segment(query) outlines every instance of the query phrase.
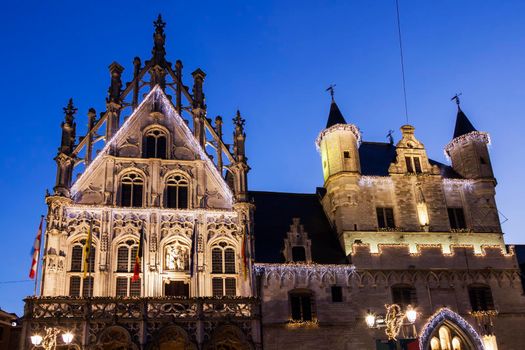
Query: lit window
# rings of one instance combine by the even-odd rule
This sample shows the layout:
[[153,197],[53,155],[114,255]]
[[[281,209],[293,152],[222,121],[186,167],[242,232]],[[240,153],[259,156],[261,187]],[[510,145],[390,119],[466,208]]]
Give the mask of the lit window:
[[135,173],[130,173],[123,176],[121,180],[121,185],[120,202],[121,206],[126,207],[142,207],[143,197],[143,190],[144,182],[141,176]]
[[385,208],[378,207],[376,210],[378,224],[378,228],[395,228],[395,225],[393,212],[393,208]]
[[143,154],[143,158],[155,158],[166,159],[167,139],[165,134],[162,130],[154,129],[149,131],[144,135]]
[[172,175],[166,180],[165,199],[165,208],[183,209],[187,209],[189,205],[188,202],[189,184],[188,180],[184,177],[180,175]]
[[466,224],[464,215],[463,208],[447,208],[451,229],[464,229],[466,228]]

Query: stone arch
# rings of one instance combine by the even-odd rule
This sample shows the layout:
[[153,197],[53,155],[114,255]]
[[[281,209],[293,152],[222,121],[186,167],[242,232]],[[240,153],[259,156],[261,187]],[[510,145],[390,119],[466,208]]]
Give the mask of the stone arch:
[[211,340],[204,345],[204,350],[254,350],[253,344],[248,340],[247,340],[245,335],[237,326],[233,325],[223,325],[215,330],[212,335]]
[[96,350],[139,350],[136,344],[134,344],[128,331],[124,328],[120,326],[111,326],[102,331],[94,348]]
[[191,341],[186,331],[180,327],[175,325],[170,325],[161,329],[154,335],[153,339],[147,349],[150,350],[197,350],[197,346]]
[[465,343],[465,350],[485,350],[481,337],[467,321],[458,314],[447,308],[442,308],[435,313],[429,320],[420,333],[419,346],[420,350],[427,350],[431,349],[430,344],[432,339],[439,330],[441,326],[445,326],[453,330],[456,334],[460,335]]

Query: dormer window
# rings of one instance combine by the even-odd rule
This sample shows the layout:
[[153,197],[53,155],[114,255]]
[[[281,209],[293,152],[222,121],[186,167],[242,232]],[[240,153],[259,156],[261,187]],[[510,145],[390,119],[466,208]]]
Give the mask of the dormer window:
[[419,157],[416,157],[406,156],[405,159],[408,173],[414,173],[418,174],[422,173],[421,163]]
[[167,149],[167,138],[165,132],[161,130],[157,129],[151,129],[145,133],[144,137],[143,146],[143,158],[155,158],[166,159]]
[[143,201],[143,190],[144,182],[142,178],[139,174],[133,173],[129,173],[122,176],[121,180],[120,203],[121,207],[142,207]]

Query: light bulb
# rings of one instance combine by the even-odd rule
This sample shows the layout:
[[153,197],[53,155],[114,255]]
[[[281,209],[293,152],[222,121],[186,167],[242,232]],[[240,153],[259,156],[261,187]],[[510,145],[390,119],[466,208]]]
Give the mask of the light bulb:
[[41,344],[43,339],[41,335],[36,334],[30,337],[32,345],[39,346]]
[[74,337],[74,336],[71,332],[67,332],[63,334],[62,335],[62,339],[65,344],[70,344],[72,341]]
[[417,317],[417,313],[415,309],[413,309],[409,304],[408,308],[407,306],[406,317],[409,323],[413,323],[415,322]]
[[368,313],[365,318],[365,321],[368,327],[370,328],[374,327],[376,318],[374,317],[376,316],[371,313]]

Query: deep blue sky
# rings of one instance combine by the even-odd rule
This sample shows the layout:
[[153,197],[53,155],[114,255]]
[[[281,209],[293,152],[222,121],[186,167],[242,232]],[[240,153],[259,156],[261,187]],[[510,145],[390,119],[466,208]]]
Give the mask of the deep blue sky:
[[[62,108],[72,95],[79,109],[79,134],[84,133],[85,113],[90,106],[102,112],[109,79],[107,67],[114,59],[125,66],[127,75],[131,73],[133,56],[149,59],[152,43],[152,22],[160,11],[166,20],[168,58],[173,62],[179,58],[184,62],[186,78],[199,66],[208,74],[205,84],[209,116],[222,115],[227,122],[225,134],[231,136],[231,117],[239,107],[247,120],[247,151],[252,171],[249,177],[250,188],[260,190],[311,192],[323,182],[320,161],[313,144],[317,134],[325,126],[330,97],[324,91],[330,83],[337,84],[336,99],[346,119],[360,127],[365,140],[384,141],[389,129],[394,129],[399,140],[399,128],[405,121],[403,108],[394,0],[370,1],[193,1],[6,1],[0,14],[0,65],[3,69],[0,104],[4,134],[0,141],[3,152],[0,162],[2,240],[1,250],[0,281],[26,280],[31,259],[29,254],[40,215],[45,213],[44,190],[53,187],[55,179],[54,157],[59,141]],[[449,101],[455,92],[462,92],[463,109],[478,129],[490,132],[492,137],[491,156],[498,181],[497,200],[500,211],[510,219],[503,226],[508,243],[525,243],[522,226],[524,188],[521,175],[525,172],[523,151],[525,84],[525,1],[416,1],[400,0],[404,42],[410,122],[432,158],[444,162],[443,148],[451,139],[455,117],[455,105]],[[0,284],[0,308],[22,313],[21,297],[32,293],[32,283]]]

